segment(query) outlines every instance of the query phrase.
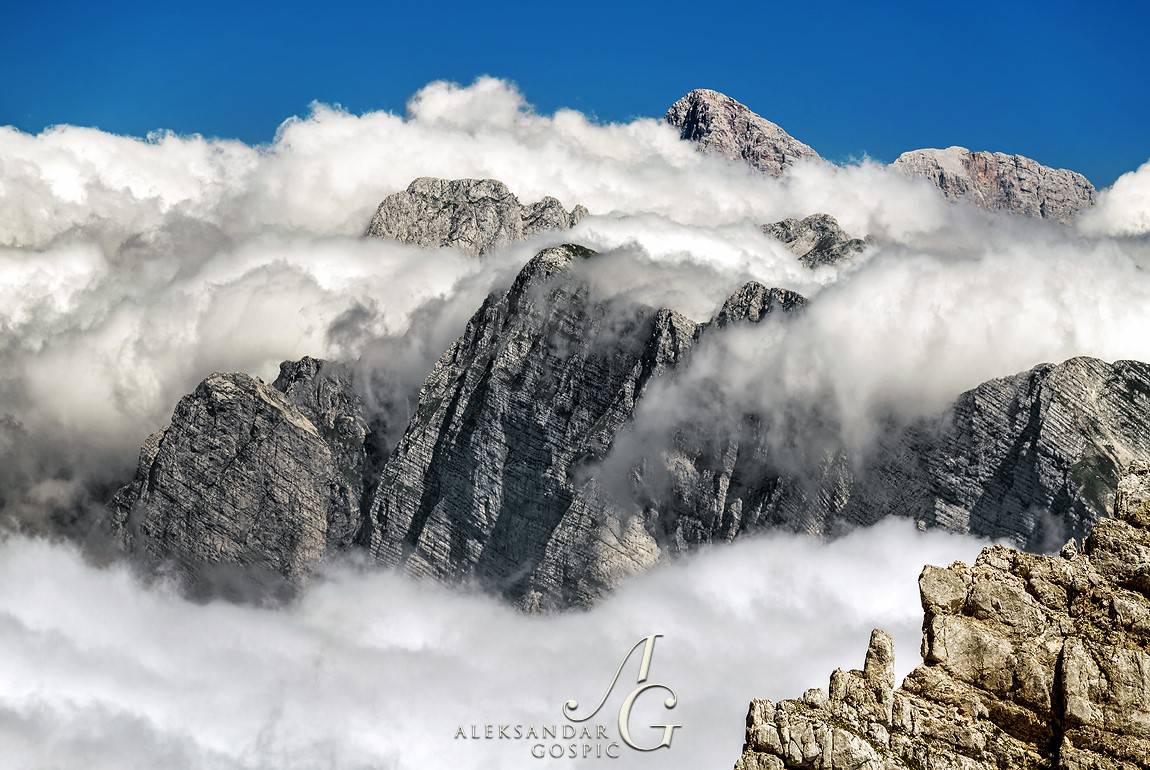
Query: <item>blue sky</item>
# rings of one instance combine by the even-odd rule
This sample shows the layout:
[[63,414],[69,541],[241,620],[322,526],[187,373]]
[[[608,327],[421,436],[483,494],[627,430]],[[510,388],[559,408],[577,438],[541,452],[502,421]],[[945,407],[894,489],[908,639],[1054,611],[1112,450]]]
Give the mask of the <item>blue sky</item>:
[[236,0],[173,4],[92,1],[7,4],[0,30],[0,121],[32,132],[56,123],[91,125],[120,133],[141,134],[159,128],[263,142],[286,116],[304,113],[313,99],[341,105],[356,112],[382,108],[400,110],[413,91],[434,78],[469,82],[482,73],[514,80],[540,111],[572,106],[608,122],[661,113],[690,87],[707,86],[731,94],[836,161],[867,154],[888,161],[905,149],[954,144],[1026,154],[1051,165],[1075,168],[1103,185],[1150,157],[1150,56],[1145,38],[1150,25],[1150,4],[1134,2],[952,3],[831,2],[817,3],[613,3],[594,1],[539,3],[303,3],[290,0],[259,6]]

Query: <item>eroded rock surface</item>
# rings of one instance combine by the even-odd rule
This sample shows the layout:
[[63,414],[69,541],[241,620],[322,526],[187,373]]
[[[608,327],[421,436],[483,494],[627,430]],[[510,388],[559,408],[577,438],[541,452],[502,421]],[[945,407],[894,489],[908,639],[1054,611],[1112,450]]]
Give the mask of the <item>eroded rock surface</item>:
[[487,179],[464,179],[450,180],[424,177],[414,180],[406,190],[388,196],[380,205],[365,232],[365,237],[379,237],[431,248],[452,247],[475,256],[482,256],[493,249],[546,231],[570,229],[589,212],[579,204],[569,213],[557,199],[549,196],[524,206],[501,181]]
[[[118,529],[131,550],[193,570],[196,565],[253,565],[295,582],[329,552],[363,545],[382,563],[446,582],[473,582],[531,609],[588,605],[628,577],[692,548],[771,528],[827,536],[894,515],[916,518],[923,526],[1004,538],[1038,551],[1086,534],[1108,508],[1121,466],[1150,457],[1150,366],[1078,358],[985,383],[960,397],[942,415],[887,432],[868,456],[852,460],[834,440],[833,414],[784,410],[794,424],[781,424],[727,402],[722,381],[732,364],[721,356],[727,336],[787,333],[785,324],[800,320],[808,301],[794,292],[750,282],[731,295],[707,323],[698,323],[672,310],[597,298],[586,275],[595,254],[575,245],[544,250],[526,266],[508,291],[491,295],[425,381],[413,417],[390,455],[372,455],[362,406],[343,369],[310,359],[285,363],[273,387],[241,375],[214,375],[178,406],[170,427],[146,442],[136,480],[119,492],[113,506]],[[675,421],[671,430],[649,435],[636,410],[653,397],[655,412]]]
[[929,526],[995,538],[1006,538],[1029,550],[1050,551],[1070,537],[1082,538],[1110,508],[1120,469],[1150,456],[1150,365],[1132,361],[1107,362],[1080,356],[1057,365],[1045,364],[1019,374],[989,381],[963,394],[938,418],[919,421],[906,430],[884,438],[855,484],[842,514],[851,520],[867,523],[885,515],[911,515]]
[[760,227],[764,233],[782,242],[806,266],[813,269],[825,265],[832,265],[849,259],[864,251],[866,241],[847,235],[834,218],[826,214],[813,214],[802,219],[790,218]]
[[330,551],[348,546],[359,527],[363,479],[365,424],[360,400],[342,367],[307,358],[297,362],[285,362],[273,386],[245,374],[213,374],[179,402],[168,427],[152,435],[142,448],[135,480],[118,491],[111,504],[113,526],[129,550],[151,563],[172,565],[195,585],[225,580],[231,567],[243,568],[253,578],[297,584]]
[[648,567],[657,557],[658,548],[639,517],[627,518],[598,505],[593,487],[580,478],[581,469],[605,453],[653,377],[676,365],[691,348],[700,326],[675,311],[601,301],[591,296],[588,284],[570,274],[573,266],[596,255],[576,245],[545,249],[524,268],[506,295],[490,297],[473,317],[459,340],[444,354],[425,383],[413,421],[385,467],[371,511],[371,550],[383,563],[403,566],[408,572],[453,581],[471,579],[529,606],[585,603],[624,576]]
[[695,142],[701,150],[736,160],[741,159],[753,167],[774,176],[780,176],[785,169],[802,159],[819,159],[818,154],[809,146],[796,139],[776,124],[758,115],[744,105],[721,93],[707,89],[694,89],[671,106],[663,119],[679,130],[681,138]]
[[887,770],[915,768],[934,770],[1110,770],[1150,768],[1150,465],[1138,463],[1120,483],[1113,517],[1101,520],[1079,550],[1073,540],[1056,556],[1029,555],[997,545],[984,550],[972,566],[926,567],[918,580],[925,617],[921,665],[895,688],[892,639],[879,629],[872,634],[862,671],[834,671],[828,691],[810,690],[799,700],[751,702],[744,750],[735,770]]
[[927,179],[950,200],[964,200],[986,209],[1003,210],[1026,215],[1068,222],[1082,209],[1094,204],[1097,190],[1083,175],[1069,170],[1051,168],[1023,156],[992,152],[973,152],[961,146],[943,149],[923,149],[904,153],[892,163],[892,168],[903,173]]
[[1004,539],[1040,552],[1087,533],[1110,505],[1119,467],[1150,458],[1150,365],[1079,358],[988,382],[960,396],[943,414],[906,425],[892,424],[864,457],[847,456],[831,402],[812,392],[799,403],[752,406],[724,385],[758,335],[783,335],[802,320],[807,301],[792,291],[749,282],[731,295],[708,322],[699,323],[672,310],[598,296],[589,277],[596,254],[570,244],[541,251],[506,290],[489,296],[426,379],[406,431],[374,443],[358,396],[343,368],[310,359],[286,363],[272,387],[244,375],[213,375],[179,404],[170,426],[145,443],[137,476],[113,501],[115,528],[132,551],[194,571],[198,565],[240,564],[296,583],[329,552],[364,546],[382,563],[447,582],[474,582],[532,609],[590,604],[627,577],[694,547],[772,528],[825,537],[891,516],[913,517],[922,525]]

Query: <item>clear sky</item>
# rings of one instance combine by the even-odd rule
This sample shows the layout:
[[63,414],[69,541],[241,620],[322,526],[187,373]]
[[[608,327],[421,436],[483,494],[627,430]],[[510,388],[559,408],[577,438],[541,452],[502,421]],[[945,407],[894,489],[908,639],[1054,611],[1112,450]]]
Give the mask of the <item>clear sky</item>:
[[1150,157],[1150,3],[1119,0],[1096,2],[844,2],[732,3],[666,0],[651,3],[565,2],[304,3],[288,0],[260,5],[239,0],[173,3],[109,0],[7,2],[0,18],[0,121],[31,132],[56,123],[91,125],[119,133],[142,134],[158,128],[264,142],[286,116],[305,113],[311,100],[341,104],[351,111],[400,110],[411,93],[433,79],[467,82],[484,73],[513,80],[540,111],[570,106],[608,121],[661,115],[672,101],[692,87],[713,87],[741,100],[835,161],[867,154],[885,161],[910,148],[955,145],[1023,153],[1050,165],[1075,168],[1102,186]]

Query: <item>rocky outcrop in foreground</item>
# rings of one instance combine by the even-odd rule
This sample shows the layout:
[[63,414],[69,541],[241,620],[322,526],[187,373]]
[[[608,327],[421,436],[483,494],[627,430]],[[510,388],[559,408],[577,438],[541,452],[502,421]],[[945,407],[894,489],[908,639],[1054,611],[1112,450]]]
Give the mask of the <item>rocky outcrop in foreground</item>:
[[232,568],[244,567],[246,581],[256,577],[272,586],[298,584],[329,551],[348,546],[359,527],[367,430],[361,403],[342,367],[307,358],[297,362],[285,362],[273,386],[244,374],[214,374],[178,403],[169,426],[149,437],[142,448],[135,480],[118,491],[111,503],[112,525],[129,551],[151,563],[172,566],[196,588],[226,590]]
[[814,214],[801,219],[789,218],[761,227],[762,232],[782,242],[806,266],[812,269],[849,260],[863,251],[866,245],[864,240],[851,237],[843,231],[836,219],[826,214]]
[[972,567],[957,562],[946,568],[926,567],[919,579],[924,618],[921,665],[895,688],[893,644],[888,634],[875,630],[861,670],[832,673],[828,692],[809,690],[800,700],[752,702],[748,716],[746,742],[735,770],[904,770],[912,767],[933,770],[1127,770],[1150,767],[1150,466],[1140,463],[1120,483],[1113,517],[1100,521],[1079,550],[1073,540],[1056,556],[1030,555],[999,546],[985,548]]
[[1068,222],[1081,210],[1094,204],[1096,197],[1095,187],[1081,174],[1069,170],[1051,168],[1023,156],[992,152],[973,152],[962,147],[952,147],[945,149],[923,149],[904,153],[892,163],[891,168],[908,175],[925,178],[933,184],[950,200],[964,200],[986,209],[1000,210]]
[[679,130],[682,139],[695,142],[701,150],[735,160],[741,159],[753,167],[773,176],[780,176],[785,169],[802,159],[820,159],[812,148],[791,136],[779,126],[751,111],[748,107],[721,93],[707,89],[695,89],[676,101],[667,111],[664,120]]
[[474,256],[482,256],[493,249],[546,231],[570,229],[589,212],[579,204],[569,213],[557,199],[549,196],[529,205],[522,205],[502,182],[489,179],[467,179],[449,180],[425,177],[414,180],[405,191],[392,194],[383,200],[365,231],[365,237],[389,238],[405,243],[431,248],[452,247]]

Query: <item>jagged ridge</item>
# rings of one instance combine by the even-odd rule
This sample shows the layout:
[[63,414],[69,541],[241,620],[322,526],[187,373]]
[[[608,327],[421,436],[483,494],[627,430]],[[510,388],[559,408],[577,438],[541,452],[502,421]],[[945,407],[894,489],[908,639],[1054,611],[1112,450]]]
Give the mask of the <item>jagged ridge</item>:
[[914,767],[935,770],[1059,769],[1066,770],[1113,770],[1150,767],[1150,488],[1150,465],[1136,463],[1119,487],[1114,517],[1099,522],[1080,550],[1071,540],[1058,556],[1036,556],[997,546],[984,549],[972,568],[959,562],[945,568],[926,567],[918,580],[924,613],[923,662],[895,689],[892,640],[884,631],[873,632],[863,671],[834,671],[828,692],[810,690],[800,700],[751,702],[743,753],[735,770],[889,770]]
[[392,194],[383,200],[365,231],[365,237],[390,238],[401,242],[430,248],[453,247],[475,256],[482,256],[493,249],[546,231],[570,229],[588,214],[587,209],[578,204],[569,213],[557,199],[549,196],[529,205],[522,205],[503,183],[493,179],[462,179],[452,180],[424,177],[413,180],[405,191]]

